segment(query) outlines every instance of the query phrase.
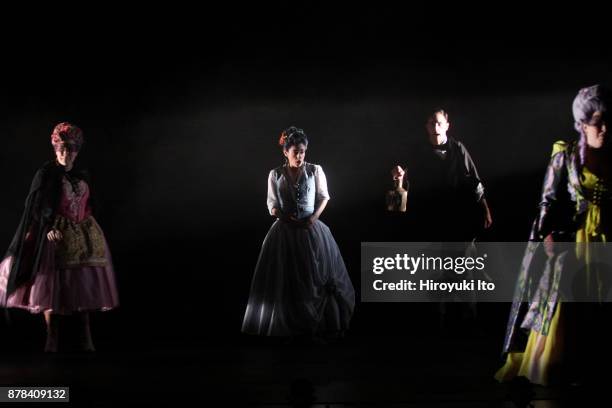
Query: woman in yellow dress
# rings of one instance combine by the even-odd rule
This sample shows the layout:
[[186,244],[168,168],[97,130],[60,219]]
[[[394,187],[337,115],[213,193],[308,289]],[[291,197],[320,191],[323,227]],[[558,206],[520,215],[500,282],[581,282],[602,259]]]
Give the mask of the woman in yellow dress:
[[[579,139],[568,143],[560,141],[555,143],[544,180],[538,215],[534,224],[519,276],[504,342],[505,364],[494,376],[499,381],[508,381],[517,376],[525,377],[534,384],[547,385],[562,381],[572,381],[585,375],[584,366],[589,361],[585,356],[594,345],[594,339],[587,339],[587,328],[600,308],[597,303],[568,303],[568,296],[579,286],[583,292],[582,300],[600,301],[604,292],[604,284],[597,262],[597,242],[607,242],[612,227],[609,215],[612,211],[611,148],[607,131],[609,90],[598,84],[580,90],[573,103],[573,113],[576,129],[580,135]],[[535,277],[534,259],[538,249],[542,247],[548,258],[540,275]],[[575,242],[570,246],[564,247],[561,242]],[[580,269],[580,275],[570,275]]]

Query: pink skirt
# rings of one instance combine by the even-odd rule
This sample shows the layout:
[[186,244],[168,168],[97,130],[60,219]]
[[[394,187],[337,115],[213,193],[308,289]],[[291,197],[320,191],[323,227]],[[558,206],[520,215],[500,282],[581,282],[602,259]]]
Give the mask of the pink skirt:
[[44,245],[40,267],[34,278],[31,282],[22,285],[6,298],[6,291],[8,276],[14,259],[9,256],[0,262],[0,301],[6,300],[6,307],[10,307],[26,309],[33,313],[37,313],[49,310],[57,314],[68,314],[81,311],[101,311],[113,309],[119,305],[115,276],[108,246],[105,241],[106,255],[107,261],[105,266],[84,266],[61,269],[55,267],[55,243],[46,241]]

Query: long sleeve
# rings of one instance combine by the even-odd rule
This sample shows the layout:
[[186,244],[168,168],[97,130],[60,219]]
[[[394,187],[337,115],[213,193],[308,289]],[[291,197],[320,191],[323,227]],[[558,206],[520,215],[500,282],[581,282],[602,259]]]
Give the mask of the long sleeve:
[[462,143],[458,142],[463,160],[463,164],[470,184],[470,188],[474,195],[476,202],[479,202],[484,196],[485,189],[483,184],[480,178],[476,167],[468,151]]
[[567,196],[567,182],[568,178],[566,162],[567,158],[567,152],[565,143],[561,142],[556,142],[553,150],[553,154],[548,165],[544,178],[541,196],[538,208],[538,214],[534,222],[530,238],[533,241],[538,241],[543,239],[550,234],[564,234],[570,227],[571,220],[573,215],[564,204],[567,200],[562,195]]
[[330,196],[328,190],[326,177],[321,166],[316,164],[315,169],[315,175],[316,197],[316,202],[319,202],[323,200],[329,200]]
[[280,208],[278,193],[278,187],[276,175],[276,170],[271,170],[269,174],[268,181],[267,202],[267,206],[270,214],[272,215],[272,208]]

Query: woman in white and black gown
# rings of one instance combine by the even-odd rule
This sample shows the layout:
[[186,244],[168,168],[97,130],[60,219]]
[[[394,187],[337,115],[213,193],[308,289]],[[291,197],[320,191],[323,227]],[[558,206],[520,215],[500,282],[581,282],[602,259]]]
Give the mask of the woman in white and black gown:
[[268,194],[267,203],[270,214],[277,218],[265,238],[257,262],[241,330],[246,333],[268,336],[291,336],[336,337],[343,334],[348,327],[354,308],[354,290],[338,247],[329,229],[319,218],[329,199],[325,174],[320,166],[304,161],[309,140],[301,129],[290,127],[283,132],[279,141],[286,159],[286,164],[270,171],[268,181]]

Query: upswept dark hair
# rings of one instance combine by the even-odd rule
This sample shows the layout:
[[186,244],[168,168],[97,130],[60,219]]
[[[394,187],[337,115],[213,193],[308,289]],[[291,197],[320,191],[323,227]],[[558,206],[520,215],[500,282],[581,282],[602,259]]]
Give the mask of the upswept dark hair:
[[289,150],[292,146],[296,146],[300,144],[308,145],[308,139],[306,135],[303,130],[298,128],[294,126],[290,126],[290,127],[282,131],[278,144],[285,150]]

